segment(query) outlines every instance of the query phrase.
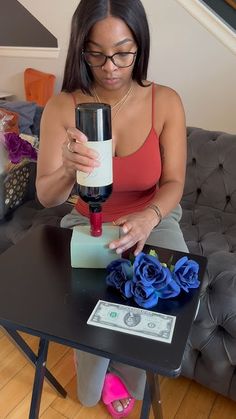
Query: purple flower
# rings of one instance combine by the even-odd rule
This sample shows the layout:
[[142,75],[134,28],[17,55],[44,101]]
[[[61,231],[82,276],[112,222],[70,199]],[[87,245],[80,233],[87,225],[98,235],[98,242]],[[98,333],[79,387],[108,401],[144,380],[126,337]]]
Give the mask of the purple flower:
[[20,140],[22,140],[21,145],[21,151],[22,157],[31,159],[32,160],[37,160],[37,153],[36,151],[29,142],[23,139]]
[[22,160],[26,158],[32,160],[37,160],[37,153],[36,151],[29,142],[21,138],[18,134],[9,132],[11,133],[8,133],[4,134],[5,140],[5,145],[8,152],[9,158],[10,161],[14,164],[20,163],[21,161]]
[[10,161],[13,163],[19,163],[20,159],[20,152],[21,144],[19,139],[20,137],[15,133],[6,133],[5,135],[4,133],[5,139],[5,144],[8,151]]
[[198,288],[198,287],[200,283],[198,279],[198,276],[199,266],[197,262],[188,259],[186,255],[176,262],[173,273],[173,278],[176,282],[184,291],[189,292],[188,289],[191,288]]
[[106,284],[115,288],[121,292],[124,296],[128,298],[132,297],[132,285],[133,269],[132,265],[130,261],[126,259],[119,259],[111,262],[107,267],[108,274],[106,278]]
[[152,285],[156,290],[160,290],[167,286],[172,280],[172,277],[169,269],[163,266],[162,265],[157,258],[151,255],[145,254],[141,251],[135,259],[133,267],[134,269],[134,277],[133,281],[143,285],[145,287]]

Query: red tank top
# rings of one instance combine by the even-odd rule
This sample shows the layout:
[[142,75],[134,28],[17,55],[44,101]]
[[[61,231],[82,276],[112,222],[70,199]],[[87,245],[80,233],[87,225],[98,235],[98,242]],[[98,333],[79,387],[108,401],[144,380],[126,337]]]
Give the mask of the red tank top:
[[[106,202],[102,204],[103,218],[103,222],[110,222],[124,215],[141,210],[148,206],[153,199],[156,192],[157,186],[161,173],[161,161],[159,145],[159,139],[154,128],[155,102],[155,86],[153,83],[152,88],[152,126],[147,138],[143,144],[138,150],[131,154],[123,157],[113,156],[113,190],[111,195]],[[75,207],[78,212],[84,216],[89,217],[89,209],[87,204],[82,200],[79,197]],[[73,95],[74,102],[76,100]]]

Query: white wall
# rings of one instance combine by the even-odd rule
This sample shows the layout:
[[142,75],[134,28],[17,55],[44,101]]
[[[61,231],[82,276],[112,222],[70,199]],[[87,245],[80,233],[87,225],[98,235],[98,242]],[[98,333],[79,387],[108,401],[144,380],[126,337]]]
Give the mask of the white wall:
[[236,133],[236,56],[197,21],[178,3],[174,0],[143,0],[148,13],[152,32],[152,56],[150,64],[150,78],[156,80],[160,83],[169,85],[177,90],[181,96],[186,110],[187,124],[190,125]]
[[25,99],[24,93],[23,74],[25,68],[30,67],[55,74],[57,78],[56,83],[56,91],[60,90],[61,84],[69,37],[71,18],[74,11],[78,3],[78,0],[42,0],[38,1],[32,0],[19,0],[19,2],[31,12],[58,40],[58,44],[60,49],[58,58],[42,58],[20,57],[6,57],[0,56],[0,91],[7,91],[14,92],[17,99]]
[[[149,72],[149,79],[154,80],[159,83],[171,86],[180,93],[185,107],[188,125],[236,133],[236,56],[216,39],[181,6],[174,0],[143,0],[149,20],[152,37],[152,51]],[[56,74],[57,78],[57,91],[60,90],[68,40],[71,17],[79,0],[42,0],[38,2],[31,0],[19,0],[22,4],[52,32],[58,39],[60,49],[59,58],[38,59],[32,58],[0,57],[0,90],[13,91],[19,99],[24,99],[23,78],[23,72],[25,67],[33,67]]]

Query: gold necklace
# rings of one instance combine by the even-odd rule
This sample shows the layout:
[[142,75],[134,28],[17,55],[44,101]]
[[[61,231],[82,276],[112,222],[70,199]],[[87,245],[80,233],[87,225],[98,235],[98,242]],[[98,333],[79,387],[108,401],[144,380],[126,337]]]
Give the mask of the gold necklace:
[[[122,107],[125,103],[132,92],[133,90],[133,82],[130,87],[124,96],[117,102],[113,105],[111,105],[111,109],[113,110],[118,107],[118,108],[115,113],[114,115],[113,113],[112,120],[113,120],[121,109]],[[101,103],[101,100],[97,93],[95,89],[93,89],[93,93],[95,98],[98,103]]]

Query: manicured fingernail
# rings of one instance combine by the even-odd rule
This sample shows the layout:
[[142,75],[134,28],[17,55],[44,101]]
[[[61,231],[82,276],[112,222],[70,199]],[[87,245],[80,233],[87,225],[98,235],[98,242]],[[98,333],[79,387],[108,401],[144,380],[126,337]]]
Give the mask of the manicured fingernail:
[[115,249],[115,245],[114,244],[110,244],[109,247],[111,250]]

